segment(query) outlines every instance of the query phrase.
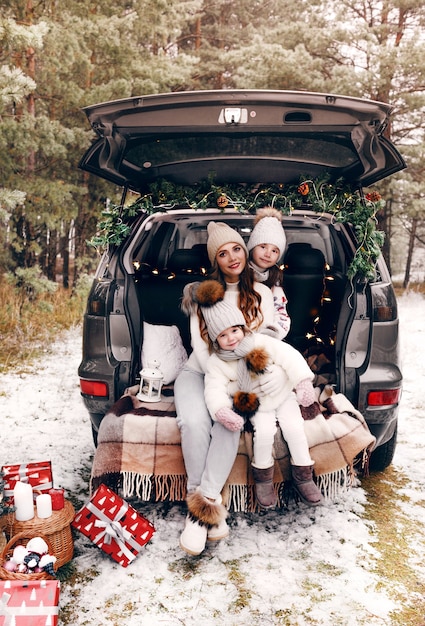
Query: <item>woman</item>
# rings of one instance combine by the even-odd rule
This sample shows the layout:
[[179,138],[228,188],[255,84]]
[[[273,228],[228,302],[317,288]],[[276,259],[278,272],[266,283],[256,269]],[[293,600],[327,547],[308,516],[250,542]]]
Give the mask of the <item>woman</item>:
[[[199,311],[191,296],[191,284],[184,291],[183,307],[190,316],[191,341],[193,350],[184,368],[175,382],[174,389],[178,425],[180,429],[182,450],[187,474],[188,507],[189,511],[180,541],[181,547],[190,554],[196,555],[202,552],[207,540],[220,540],[230,533],[225,520],[226,511],[222,505],[220,493],[230,473],[239,445],[240,431],[231,432],[218,422],[213,423],[206,407],[204,395],[204,374],[209,355],[206,326]],[[224,299],[239,307],[243,314],[248,328],[255,331],[274,326],[275,312],[272,293],[268,287],[253,280],[251,271],[248,266],[248,250],[240,234],[224,223],[209,222],[207,248],[213,269],[211,277],[221,282],[225,289]],[[258,393],[273,393],[281,383],[281,373],[278,367],[273,366],[260,379]]]

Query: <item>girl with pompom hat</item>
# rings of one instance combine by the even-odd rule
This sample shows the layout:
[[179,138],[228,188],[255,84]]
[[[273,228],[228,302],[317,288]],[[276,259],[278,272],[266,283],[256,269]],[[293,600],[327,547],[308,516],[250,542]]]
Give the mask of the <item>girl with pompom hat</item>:
[[276,312],[277,327],[273,327],[268,334],[279,339],[285,338],[290,329],[290,318],[287,311],[287,299],[282,287],[282,271],[277,264],[284,252],[286,244],[286,238],[282,223],[282,213],[275,208],[267,206],[258,210],[254,222],[254,227],[249,238],[247,246],[249,253],[249,264],[253,271],[255,280],[264,284],[271,288],[273,295]]
[[[273,445],[278,421],[291,456],[293,483],[302,501],[311,506],[315,506],[321,502],[321,494],[313,479],[313,465],[304,428],[304,421],[299,406],[313,406],[316,399],[312,382],[314,376],[302,355],[290,345],[260,333],[253,333],[246,328],[243,316],[238,308],[223,300],[224,291],[220,292],[220,285],[211,279],[199,284],[195,294],[206,324],[213,351],[208,362],[205,377],[205,395],[207,406],[212,417],[230,431],[240,431],[244,424],[244,418],[250,421],[254,429],[252,471],[258,504],[265,509],[276,507],[277,499],[273,484],[274,466]],[[282,372],[281,387],[274,393],[258,396],[253,390],[256,378],[273,364],[278,366]],[[236,389],[235,393],[229,393],[229,389]]]
[[[186,286],[183,295],[182,308],[190,318],[192,353],[173,385],[178,425],[181,433],[181,442],[187,477],[188,513],[180,542],[182,549],[193,555],[199,555],[204,549],[207,541],[219,540],[227,536],[229,531],[226,521],[226,511],[221,502],[221,491],[230,473],[239,445],[240,433],[228,431],[220,422],[212,420],[206,405],[204,393],[204,376],[209,355],[208,331],[198,303],[193,297],[198,282]],[[213,221],[208,224],[207,250],[212,266],[211,278],[215,279],[224,290],[223,300],[235,306],[241,312],[246,326],[252,330],[261,330],[274,324],[275,312],[272,293],[268,287],[254,280],[252,272],[248,265],[248,251],[241,234],[227,224]],[[268,393],[279,388],[282,381],[282,374],[276,366],[259,377],[258,387],[259,393]]]

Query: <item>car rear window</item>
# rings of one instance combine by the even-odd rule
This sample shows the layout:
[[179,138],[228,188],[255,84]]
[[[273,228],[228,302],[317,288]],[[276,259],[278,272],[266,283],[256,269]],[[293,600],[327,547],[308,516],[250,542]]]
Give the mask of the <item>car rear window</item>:
[[166,164],[217,158],[275,158],[308,163],[325,163],[331,166],[340,167],[346,167],[358,161],[358,155],[352,146],[350,136],[343,133],[330,133],[323,134],[319,137],[303,133],[302,138],[294,134],[279,134],[275,132],[254,135],[236,133],[232,136],[216,133],[198,135],[166,136],[160,138],[156,137],[151,139],[147,138],[141,144],[139,137],[137,145],[129,143],[124,156],[125,160],[139,167],[148,168]]

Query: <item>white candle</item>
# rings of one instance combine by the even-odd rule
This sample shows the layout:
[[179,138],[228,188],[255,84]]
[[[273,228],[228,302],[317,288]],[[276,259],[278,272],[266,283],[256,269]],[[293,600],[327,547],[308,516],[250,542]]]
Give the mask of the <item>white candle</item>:
[[50,494],[41,494],[36,497],[36,501],[37,515],[40,518],[49,518],[52,514],[52,500]]
[[33,490],[31,485],[29,483],[25,483],[18,481],[14,488],[14,495],[15,517],[17,521],[28,521],[34,517]]

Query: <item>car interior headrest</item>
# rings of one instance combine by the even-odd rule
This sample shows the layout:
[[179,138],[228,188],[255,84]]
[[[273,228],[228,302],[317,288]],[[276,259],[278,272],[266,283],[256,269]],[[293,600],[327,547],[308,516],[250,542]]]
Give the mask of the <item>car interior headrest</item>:
[[324,271],[325,263],[325,258],[322,252],[319,250],[306,243],[294,243],[289,245],[284,258],[285,271],[304,273],[321,273]]
[[179,249],[174,251],[170,257],[168,263],[168,269],[174,272],[186,272],[190,271],[199,272],[201,268],[209,266],[208,259],[204,253],[203,249],[193,249]]

